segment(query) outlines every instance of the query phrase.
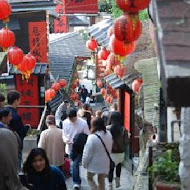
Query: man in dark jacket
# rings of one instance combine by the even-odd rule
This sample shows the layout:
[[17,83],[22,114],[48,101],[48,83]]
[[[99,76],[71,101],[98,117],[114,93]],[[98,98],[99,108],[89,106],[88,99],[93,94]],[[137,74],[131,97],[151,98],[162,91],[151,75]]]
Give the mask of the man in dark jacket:
[[30,127],[30,125],[29,124],[25,125],[23,124],[22,119],[18,114],[16,110],[20,103],[20,93],[17,91],[10,91],[7,95],[7,99],[9,106],[7,108],[11,111],[12,117],[11,121],[10,122],[9,127],[11,130],[16,132],[20,138],[21,144],[20,150],[19,153],[19,171],[21,168],[22,157],[23,141]]

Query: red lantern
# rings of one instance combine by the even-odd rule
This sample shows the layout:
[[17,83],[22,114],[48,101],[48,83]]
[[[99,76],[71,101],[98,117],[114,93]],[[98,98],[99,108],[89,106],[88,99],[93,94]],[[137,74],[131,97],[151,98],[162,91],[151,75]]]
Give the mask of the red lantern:
[[104,76],[106,76],[110,74],[110,70],[106,69],[105,71],[104,69]]
[[107,35],[109,39],[112,35],[113,33],[114,35],[114,29],[112,25],[108,30]]
[[128,55],[134,51],[135,47],[135,42],[127,43],[125,43],[116,39],[115,35],[112,35],[110,39],[109,45],[110,47],[111,52],[114,52],[115,54],[116,55],[120,55],[118,56],[124,57]]
[[113,103],[113,99],[110,95],[109,102],[111,105]]
[[8,1],[6,0],[0,0],[0,19],[3,20],[8,18],[11,13],[11,7]]
[[56,93],[54,89],[49,89],[50,93],[50,97],[51,99],[55,97]]
[[70,99],[73,101],[76,101],[78,98],[78,94],[77,93],[73,93],[70,95]]
[[132,89],[135,93],[139,93],[140,90],[143,82],[142,79],[137,79],[133,81],[132,85]]
[[116,20],[114,24],[114,30],[115,36],[118,40],[123,41],[127,43],[129,43],[137,40],[140,36],[142,32],[142,25],[139,19],[139,18],[138,14],[131,14],[129,15],[123,15],[121,16],[117,19]]
[[101,94],[105,95],[106,94],[106,90],[107,89],[103,88],[100,90]]
[[95,50],[98,46],[96,41],[94,41],[96,40],[92,38],[86,42],[86,47],[92,51],[96,51]]
[[97,86],[100,88],[102,88],[103,85],[101,80],[97,80]]
[[150,0],[116,0],[116,2],[119,8],[125,12],[136,13],[147,8],[150,2]]
[[25,58],[25,60],[27,64],[27,68],[29,71],[34,69],[36,64],[36,60],[35,57],[30,54],[28,54],[24,56],[23,61]]
[[104,48],[102,48],[98,53],[98,55],[99,59],[106,60],[109,55],[109,52]]
[[116,99],[118,98],[117,92],[116,91],[113,95],[113,98]]
[[7,28],[2,28],[0,31],[0,46],[4,48],[8,48],[14,45],[15,39],[14,33],[10,30]]
[[67,86],[67,81],[64,79],[60,79],[59,82],[60,86],[63,88]]
[[114,53],[112,53],[108,56],[107,61],[106,69],[107,68],[109,70],[114,70],[114,68],[116,65],[120,65],[120,61],[116,58]]
[[20,48],[16,47],[11,47],[13,48],[9,49],[8,53],[8,57],[9,63],[13,64],[14,65],[18,65],[22,62],[23,58],[24,57],[23,52]]
[[49,89],[45,91],[45,101],[46,103],[51,100],[51,97]]
[[72,89],[78,88],[77,87],[78,85],[79,84],[74,81],[72,85]]
[[125,75],[126,71],[125,67],[122,65],[117,65],[114,69],[114,73],[120,78],[121,78]]
[[53,83],[51,88],[55,90],[55,91],[59,91],[61,87],[59,83],[58,82],[54,82],[56,83]]

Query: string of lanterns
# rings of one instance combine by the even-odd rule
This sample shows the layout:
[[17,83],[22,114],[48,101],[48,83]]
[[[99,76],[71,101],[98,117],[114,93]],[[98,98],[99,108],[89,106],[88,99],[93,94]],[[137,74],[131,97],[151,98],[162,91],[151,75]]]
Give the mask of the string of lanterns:
[[[118,77],[122,79],[126,73],[126,69],[123,63],[127,56],[134,51],[136,46],[136,42],[139,38],[142,32],[142,24],[139,18],[139,12],[147,8],[151,0],[126,0],[128,1],[120,0],[116,0],[116,3],[119,8],[124,11],[124,14],[115,20],[114,24],[109,29],[107,33],[109,40],[108,50],[102,47],[98,54],[98,58],[106,61],[106,68],[103,74],[106,76],[114,72]],[[104,97],[105,101],[111,103],[113,100],[113,98],[117,98],[117,92],[108,85],[106,85],[106,89],[101,87],[104,87],[101,80],[97,79],[97,87],[101,88],[101,92]],[[139,93],[141,87],[143,82],[142,79],[135,79],[132,84],[132,89],[135,93]],[[87,41],[86,45],[91,51],[95,51],[97,49],[98,45],[93,37]]]
[[8,28],[9,17],[11,13],[11,7],[8,1],[6,0],[0,0],[0,20],[2,20],[5,25],[5,27],[0,30],[0,47],[2,47],[4,51],[8,51],[8,59],[9,63],[13,65],[16,69],[20,71],[24,79],[28,80],[34,69],[36,64],[36,60],[34,56],[33,56],[29,53],[25,55],[24,55],[23,51],[19,48],[14,46],[15,41],[15,37],[14,33],[10,30]]

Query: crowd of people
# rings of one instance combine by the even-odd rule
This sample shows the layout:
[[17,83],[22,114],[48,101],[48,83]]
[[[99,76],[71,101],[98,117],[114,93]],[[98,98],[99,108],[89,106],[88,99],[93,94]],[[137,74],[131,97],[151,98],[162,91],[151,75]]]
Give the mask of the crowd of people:
[[[85,104],[77,110],[71,106],[68,100],[65,100],[58,108],[55,115],[47,115],[45,122],[47,129],[41,132],[39,140],[37,143],[37,148],[32,149],[22,166],[22,159],[23,141],[30,127],[30,124],[24,125],[21,118],[18,114],[16,109],[20,102],[20,94],[16,91],[10,91],[7,96],[8,106],[4,107],[5,97],[0,94],[0,155],[3,155],[0,160],[0,189],[9,190],[31,189],[32,190],[67,190],[65,178],[72,176],[73,182],[73,189],[80,189],[82,181],[80,174],[80,163],[88,171],[86,176],[90,189],[95,190],[106,190],[105,180],[107,176],[109,184],[108,189],[113,190],[114,170],[115,172],[115,183],[116,189],[120,187],[121,164],[124,160],[125,152],[128,142],[128,133],[122,125],[121,115],[117,109],[117,105],[113,104],[112,109],[105,114],[99,110],[94,113],[89,104]],[[94,179],[97,175],[97,185]],[[17,174],[22,171],[19,175]]]

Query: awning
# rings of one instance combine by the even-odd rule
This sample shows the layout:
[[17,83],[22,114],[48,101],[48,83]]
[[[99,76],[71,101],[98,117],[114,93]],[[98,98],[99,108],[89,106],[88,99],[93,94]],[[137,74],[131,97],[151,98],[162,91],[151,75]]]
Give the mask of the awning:
[[[45,75],[48,65],[49,64],[43,63],[37,63],[35,69],[34,67],[33,74],[36,75]],[[10,68],[9,73],[11,75],[18,74],[22,74],[17,70],[15,69],[13,65],[10,64]]]

